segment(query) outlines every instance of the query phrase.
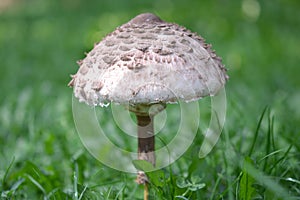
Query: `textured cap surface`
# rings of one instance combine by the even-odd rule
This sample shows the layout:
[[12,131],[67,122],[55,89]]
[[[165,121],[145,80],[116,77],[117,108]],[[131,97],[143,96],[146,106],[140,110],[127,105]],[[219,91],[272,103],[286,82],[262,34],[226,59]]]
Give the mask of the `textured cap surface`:
[[73,76],[69,85],[74,87],[74,94],[81,102],[85,102],[90,105],[104,105],[105,103],[114,102],[122,104],[133,104],[171,103],[179,100],[192,101],[208,95],[214,95],[219,89],[223,87],[227,79],[226,70],[222,64],[220,58],[211,50],[211,46],[205,43],[203,38],[179,25],[165,22],[153,14],[145,13],[137,16],[127,23],[119,27],[113,32],[106,36],[101,42],[97,43],[84,59],[78,62],[80,67],[77,73]]

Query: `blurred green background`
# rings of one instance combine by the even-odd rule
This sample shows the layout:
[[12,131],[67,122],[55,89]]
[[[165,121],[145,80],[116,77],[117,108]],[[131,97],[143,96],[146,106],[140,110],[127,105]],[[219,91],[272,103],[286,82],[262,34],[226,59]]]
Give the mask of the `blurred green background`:
[[[0,0],[0,7],[0,175],[3,191],[11,187],[26,168],[24,163],[28,162],[56,175],[52,180],[71,186],[73,169],[72,158],[83,149],[73,124],[71,106],[72,90],[66,86],[70,80],[69,75],[75,73],[78,68],[76,61],[85,57],[84,53],[92,49],[93,45],[116,27],[126,22],[136,15],[143,12],[153,12],[166,21],[175,22],[188,28],[204,37],[208,43],[211,43],[227,68],[230,78],[226,86],[227,99],[228,103],[226,124],[224,130],[233,141],[240,141],[244,138],[251,140],[260,115],[266,106],[270,107],[272,116],[275,116],[275,139],[282,148],[292,145],[299,159],[300,143],[298,139],[300,132],[300,14],[300,1],[296,0],[185,0],[108,0]],[[12,175],[5,178],[6,172],[14,157]],[[93,171],[93,166],[99,164],[87,155],[85,159],[93,163],[87,171]],[[247,145],[247,141],[238,143]]]

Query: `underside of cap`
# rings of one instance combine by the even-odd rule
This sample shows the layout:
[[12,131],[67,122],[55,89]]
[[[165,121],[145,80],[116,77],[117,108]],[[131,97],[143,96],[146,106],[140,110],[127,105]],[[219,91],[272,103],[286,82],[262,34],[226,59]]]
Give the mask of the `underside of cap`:
[[106,103],[115,102],[121,104],[129,104],[133,105],[138,104],[173,103],[179,100],[188,101],[193,101],[206,96],[216,94],[219,89],[223,87],[228,77],[219,57],[211,50],[211,46],[204,43],[203,38],[179,25],[165,22],[156,16],[150,13],[146,13],[137,16],[108,35],[91,50],[83,60],[79,62],[80,67],[77,73],[73,76],[69,85],[74,87],[74,94],[80,101],[85,102],[90,105],[103,105]]

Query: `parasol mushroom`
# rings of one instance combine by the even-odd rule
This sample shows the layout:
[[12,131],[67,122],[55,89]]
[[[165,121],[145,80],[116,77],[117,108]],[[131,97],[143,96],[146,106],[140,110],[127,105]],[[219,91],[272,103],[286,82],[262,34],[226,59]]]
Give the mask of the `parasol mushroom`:
[[[121,26],[97,43],[84,59],[78,62],[80,67],[77,73],[73,75],[69,85],[74,88],[74,94],[80,101],[92,106],[102,106],[112,102],[126,106],[132,112],[136,114],[138,129],[138,159],[145,160],[155,165],[155,143],[153,127],[153,117],[165,108],[166,104],[170,103],[174,103],[180,100],[187,102],[194,101],[206,96],[214,96],[224,85],[228,77],[219,57],[211,49],[211,45],[206,44],[203,38],[183,27],[173,23],[169,23],[150,13],[145,13],[137,16],[128,22]],[[148,180],[143,172],[139,172],[137,180],[138,184],[146,184]]]

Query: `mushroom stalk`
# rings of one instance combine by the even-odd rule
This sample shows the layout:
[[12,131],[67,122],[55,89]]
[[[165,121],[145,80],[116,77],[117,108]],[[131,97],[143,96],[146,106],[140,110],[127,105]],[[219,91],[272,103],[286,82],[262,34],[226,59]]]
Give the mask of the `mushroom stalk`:
[[147,116],[136,115],[138,128],[138,159],[143,160],[149,161],[151,163],[155,166],[155,153],[154,155],[155,147],[155,140],[153,124],[153,116],[145,115]]
[[[155,166],[155,152],[154,154],[155,148],[155,141],[153,121],[154,116],[144,115],[140,115],[136,113],[136,116],[138,128],[138,159],[141,160],[145,160],[149,162],[154,166]],[[140,171],[139,170],[138,175],[136,182],[140,184],[144,184],[148,181],[146,176],[144,172]]]
[[[138,127],[138,159],[141,160],[145,160],[149,162],[154,166],[155,166],[155,152],[154,154],[155,146],[155,141],[153,120],[154,116],[146,115],[142,115],[136,114],[137,123]],[[144,200],[148,200],[149,191],[148,188],[148,180],[144,172],[139,170],[136,182],[139,184],[144,184]]]

